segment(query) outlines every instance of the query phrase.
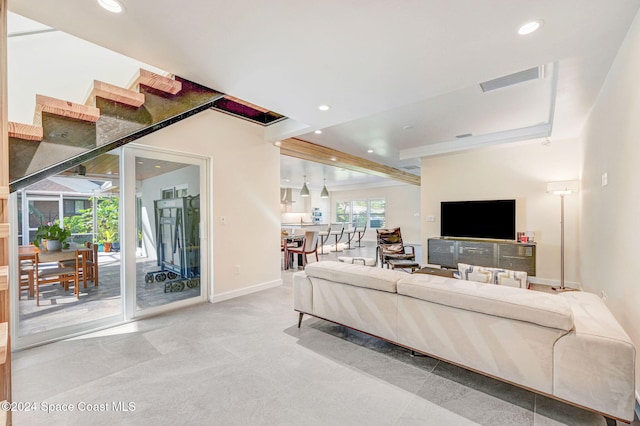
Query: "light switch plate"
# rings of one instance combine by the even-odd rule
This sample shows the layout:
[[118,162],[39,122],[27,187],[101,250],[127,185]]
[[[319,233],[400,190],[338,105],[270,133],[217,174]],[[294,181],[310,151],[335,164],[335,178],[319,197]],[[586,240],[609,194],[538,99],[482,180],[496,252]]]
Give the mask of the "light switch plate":
[[607,172],[603,172],[601,176],[601,184],[603,187],[608,185],[608,174]]

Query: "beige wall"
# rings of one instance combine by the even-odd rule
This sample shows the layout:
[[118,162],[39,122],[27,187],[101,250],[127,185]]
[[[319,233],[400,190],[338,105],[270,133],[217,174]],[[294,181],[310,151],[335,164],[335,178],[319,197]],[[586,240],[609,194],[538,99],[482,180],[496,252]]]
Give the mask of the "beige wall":
[[[619,51],[583,132],[584,155],[582,187],[581,268],[585,290],[599,294],[604,290],[608,296],[606,303],[637,346],[640,349],[640,286],[636,269],[638,254],[637,244],[640,237],[640,91],[638,84],[640,73],[640,15],[637,15]],[[640,356],[636,361],[636,399],[640,398]],[[605,171],[608,175],[608,185],[603,187],[601,183],[601,176]]]
[[[413,185],[398,185],[396,186],[390,186],[371,188],[364,188],[356,190],[334,190],[330,192],[330,199],[329,216],[325,221],[335,222],[335,204],[341,201],[371,199],[380,199],[382,198],[386,200],[387,211],[386,221],[387,227],[401,227],[402,234],[404,242],[410,244],[420,244],[420,187]],[[362,240],[376,241],[376,232],[368,228],[365,236]]]
[[[140,143],[210,157],[212,170],[212,202],[210,219],[213,224],[213,300],[222,300],[267,287],[281,284],[279,240],[280,220],[279,187],[279,149],[263,140],[264,127],[223,114],[208,110],[136,141]],[[236,274],[236,265],[240,266],[240,273]],[[221,223],[224,216],[225,224]]]
[[[422,242],[424,247],[422,263],[427,264],[427,238],[440,235],[440,201],[449,201],[504,199],[516,199],[516,231],[534,231],[537,244],[537,275],[534,281],[549,284],[557,284],[560,278],[560,197],[546,193],[546,182],[577,179],[579,174],[580,148],[578,139],[551,142],[547,147],[538,141],[534,142],[503,145],[441,156],[424,158],[422,162]],[[580,280],[577,255],[578,239],[578,211],[579,197],[570,195],[565,201],[565,284],[577,286]],[[427,216],[435,216],[435,222],[427,222]],[[470,220],[481,220],[481,218],[470,218]]]

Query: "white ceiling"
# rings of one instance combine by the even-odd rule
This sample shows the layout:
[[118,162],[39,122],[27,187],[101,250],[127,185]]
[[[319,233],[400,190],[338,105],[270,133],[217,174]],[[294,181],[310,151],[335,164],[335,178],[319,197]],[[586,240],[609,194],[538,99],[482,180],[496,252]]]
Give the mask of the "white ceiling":
[[[640,0],[463,0],[349,1],[327,0],[320,2],[246,0],[235,2],[215,0],[176,3],[168,0],[121,0],[127,10],[118,16],[102,10],[95,0],[11,0],[9,10],[130,57],[288,116],[290,120],[267,127],[267,143],[293,136],[395,167],[419,164],[419,157],[492,144],[544,138],[560,139],[578,136],[623,38],[640,5]],[[485,93],[480,92],[479,83],[538,66],[544,66],[544,78]],[[306,168],[328,179],[327,184],[339,185],[344,173],[334,168],[283,160],[282,176],[298,179],[291,186],[301,185],[300,170]],[[526,36],[517,35],[518,26],[535,18],[545,22],[539,31]],[[322,103],[332,106],[326,113],[317,109]],[[458,140],[455,136],[470,133],[474,136]],[[312,132],[317,129],[324,131],[320,136]]]

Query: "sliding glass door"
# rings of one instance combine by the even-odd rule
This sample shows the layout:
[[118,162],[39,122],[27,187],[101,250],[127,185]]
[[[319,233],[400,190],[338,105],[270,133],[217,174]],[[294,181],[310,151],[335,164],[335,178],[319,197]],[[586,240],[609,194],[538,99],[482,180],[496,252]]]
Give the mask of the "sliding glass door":
[[[26,347],[95,329],[118,324],[141,316],[207,300],[208,266],[207,233],[205,229],[207,211],[208,163],[206,159],[139,146],[126,146],[84,163],[87,174],[80,176],[65,172],[12,194],[11,207],[18,214],[12,215],[12,234],[17,236],[10,261],[18,267],[12,269],[14,320],[12,325],[16,348]],[[93,259],[95,269],[86,268],[87,282],[82,278],[78,284],[52,279],[38,284],[34,263],[36,251],[39,261],[38,270],[50,272],[63,266],[64,261],[75,259],[75,250],[97,249]],[[38,226],[56,223],[70,230],[71,236],[66,240],[67,247],[52,252],[34,246]]]
[[127,260],[131,277],[135,277],[135,285],[127,290],[136,304],[127,310],[134,317],[165,309],[169,306],[191,303],[206,299],[206,271],[204,259],[203,216],[207,169],[203,159],[139,147],[126,147],[125,152],[125,167],[131,167],[136,180],[125,184],[128,203],[133,215],[128,216],[127,225],[129,239],[125,242]]
[[[15,283],[13,303],[15,348],[23,347],[123,322],[123,311],[121,263],[118,239],[120,232],[119,212],[120,208],[120,151],[116,150],[100,156],[86,163],[86,174],[81,176],[69,170],[35,183],[12,194],[12,208],[16,211],[13,235],[18,236],[15,245],[11,282]],[[68,230],[70,234],[59,248],[52,249],[37,236],[38,227],[57,225]],[[84,255],[87,260],[87,269],[75,271],[76,250],[85,250]],[[79,283],[64,279],[65,273],[69,275],[69,267]],[[36,273],[36,255],[38,260]]]

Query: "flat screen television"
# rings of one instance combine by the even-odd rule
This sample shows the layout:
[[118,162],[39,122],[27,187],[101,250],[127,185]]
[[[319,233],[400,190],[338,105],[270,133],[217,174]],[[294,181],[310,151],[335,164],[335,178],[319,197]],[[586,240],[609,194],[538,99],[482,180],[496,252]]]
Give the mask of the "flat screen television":
[[509,200],[456,201],[441,202],[441,237],[447,237],[492,239],[515,240],[516,236],[515,223],[516,199]]

